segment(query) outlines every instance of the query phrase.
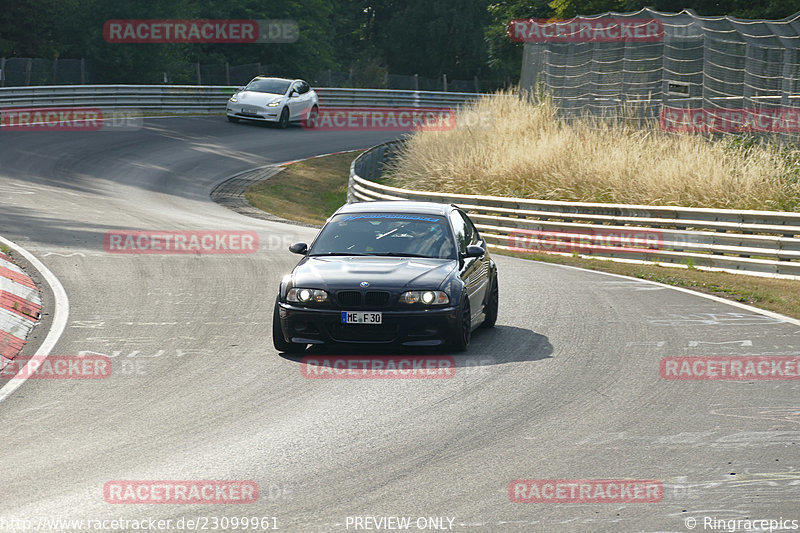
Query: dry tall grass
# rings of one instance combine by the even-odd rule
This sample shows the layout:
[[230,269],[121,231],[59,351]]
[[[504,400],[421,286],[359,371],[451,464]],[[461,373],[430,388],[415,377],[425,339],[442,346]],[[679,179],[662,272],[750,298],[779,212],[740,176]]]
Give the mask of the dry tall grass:
[[411,189],[572,201],[800,211],[800,150],[728,140],[715,140],[692,134],[667,134],[654,123],[644,127],[630,122],[583,117],[569,123],[558,118],[552,105],[546,101],[535,104],[515,97],[483,98],[460,112],[454,129],[447,131],[424,131],[413,134],[389,172],[391,184]]

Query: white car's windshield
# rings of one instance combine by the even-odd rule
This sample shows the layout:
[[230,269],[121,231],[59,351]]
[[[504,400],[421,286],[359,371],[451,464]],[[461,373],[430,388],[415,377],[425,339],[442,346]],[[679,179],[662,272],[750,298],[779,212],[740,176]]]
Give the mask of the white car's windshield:
[[246,90],[250,91],[282,95],[286,93],[291,83],[290,81],[275,79],[256,79],[247,85]]

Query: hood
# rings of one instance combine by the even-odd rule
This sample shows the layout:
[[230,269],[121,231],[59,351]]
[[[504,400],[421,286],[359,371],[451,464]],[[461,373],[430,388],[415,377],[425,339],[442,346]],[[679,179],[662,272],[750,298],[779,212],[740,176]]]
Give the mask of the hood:
[[364,281],[369,283],[368,290],[372,290],[433,289],[439,288],[458,265],[455,260],[444,259],[397,257],[385,257],[337,256],[335,257],[307,257],[296,266],[292,274],[292,285],[298,287],[318,288],[328,290],[353,289],[364,289],[359,284]]
[[241,91],[236,94],[237,102],[253,105],[263,106],[274,101],[281,101],[284,95],[251,91]]

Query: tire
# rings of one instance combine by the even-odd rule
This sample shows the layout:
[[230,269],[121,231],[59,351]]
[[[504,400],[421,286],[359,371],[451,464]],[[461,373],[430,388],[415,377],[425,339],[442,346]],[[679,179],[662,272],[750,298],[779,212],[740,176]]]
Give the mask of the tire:
[[484,310],[485,319],[481,326],[487,328],[493,328],[497,319],[499,307],[499,290],[498,286],[497,275],[495,274],[492,284],[491,290],[489,294],[488,301]]
[[235,117],[229,116],[227,116],[227,120],[232,123],[238,123],[239,121],[239,119]]
[[319,114],[319,109],[317,106],[313,106],[309,113],[305,123],[305,127],[311,129],[316,128],[318,120]]
[[295,354],[303,352],[307,348],[305,344],[292,343],[285,340],[282,330],[280,326],[279,307],[277,300],[274,307],[272,331],[273,340],[273,344],[276,350],[284,353]]
[[289,111],[288,107],[284,107],[283,109],[277,126],[281,129],[286,129],[289,124]]
[[466,351],[470,343],[471,337],[471,314],[468,296],[465,291],[462,295],[462,302],[459,308],[459,317],[458,324],[452,335],[449,343],[451,348],[457,352],[461,352]]

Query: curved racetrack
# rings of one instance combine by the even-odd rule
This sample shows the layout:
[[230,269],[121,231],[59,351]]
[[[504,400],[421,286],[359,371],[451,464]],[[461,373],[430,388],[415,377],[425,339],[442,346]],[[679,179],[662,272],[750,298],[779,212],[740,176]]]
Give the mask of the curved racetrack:
[[[389,134],[280,130],[229,123],[213,117],[148,119],[140,131],[35,133],[0,132],[0,234],[30,250],[60,279],[70,299],[69,322],[53,354],[99,353],[114,357],[114,373],[106,380],[30,380],[0,404],[3,468],[0,477],[0,519],[74,519],[274,516],[283,531],[345,531],[348,516],[454,517],[453,531],[686,531],[685,518],[703,519],[800,518],[800,381],[666,381],[659,376],[660,357],[688,355],[800,355],[800,325],[738,307],[640,281],[498,256],[502,308],[496,329],[478,332],[452,380],[304,380],[298,362],[278,356],[270,341],[271,312],[278,281],[297,262],[284,243],[313,238],[314,229],[246,218],[209,201],[209,192],[222,178],[258,166],[376,144],[390,138]],[[108,230],[257,230],[262,247],[257,254],[184,256],[108,254],[102,244]],[[115,505],[104,502],[103,485],[110,480],[196,480],[255,480],[262,490],[258,503],[247,505]],[[661,503],[512,503],[508,497],[509,482],[518,479],[656,479],[665,484]]]

